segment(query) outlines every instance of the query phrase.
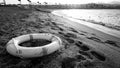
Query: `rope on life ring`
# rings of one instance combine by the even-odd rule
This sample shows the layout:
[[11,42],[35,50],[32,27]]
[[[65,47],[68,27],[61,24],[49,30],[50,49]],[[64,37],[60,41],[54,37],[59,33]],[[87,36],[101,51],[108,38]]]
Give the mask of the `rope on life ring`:
[[[23,56],[25,58],[38,57],[50,54],[59,49],[62,47],[62,42],[60,38],[52,34],[46,33],[38,33],[36,34],[28,34],[20,36],[14,38],[8,42],[6,48],[9,54],[10,53],[12,55],[17,56],[22,58]],[[19,44],[29,40],[33,40],[34,39],[44,39],[52,41],[51,43],[43,46],[35,47],[27,47],[19,46]]]

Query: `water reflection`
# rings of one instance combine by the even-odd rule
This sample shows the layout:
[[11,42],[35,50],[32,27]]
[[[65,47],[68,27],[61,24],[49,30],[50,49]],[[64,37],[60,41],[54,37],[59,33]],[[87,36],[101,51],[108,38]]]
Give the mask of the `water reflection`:
[[70,10],[69,11],[67,10],[61,10],[62,14],[66,15],[67,16],[79,19],[92,20],[96,22],[101,22],[109,24],[115,25],[119,26],[118,25],[120,26],[120,10],[114,9],[96,9],[98,10],[94,9],[74,9]]

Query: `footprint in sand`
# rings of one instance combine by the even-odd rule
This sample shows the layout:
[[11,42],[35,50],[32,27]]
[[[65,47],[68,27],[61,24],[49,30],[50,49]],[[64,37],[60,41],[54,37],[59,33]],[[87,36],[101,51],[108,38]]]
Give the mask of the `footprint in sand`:
[[64,31],[64,29],[60,27],[58,27],[60,31]]
[[64,39],[70,43],[74,43],[76,41],[72,38],[77,38],[77,36],[75,34],[69,33],[57,32],[60,34],[64,37]]
[[68,57],[64,58],[62,62],[61,68],[86,68],[86,65],[89,65],[90,61],[84,58],[84,57],[80,55],[78,56],[73,57],[75,58]]
[[76,64],[75,61],[77,60],[75,58],[67,57],[63,59],[62,63],[61,67],[62,66],[61,68],[74,68]]
[[103,41],[96,37],[87,37],[88,39],[101,43],[103,43]]
[[72,43],[76,42],[71,38],[65,38],[65,40],[72,44]]
[[[79,51],[80,55],[77,55],[73,57],[67,57],[63,59],[61,64],[61,68],[96,68],[96,67],[99,67],[97,65],[102,64],[102,62],[101,63],[100,62],[98,64],[94,64],[96,62],[90,60],[93,60],[94,58],[97,58],[98,60],[100,60],[100,61],[105,61],[107,59],[104,56],[94,51],[91,51],[91,52],[84,52],[84,51]],[[100,68],[103,66],[100,66]],[[91,55],[93,55],[92,57]],[[95,56],[95,57],[94,57]]]
[[69,32],[66,33],[62,32],[57,32],[67,38],[71,38],[69,37],[73,38],[77,38],[77,35],[74,34]]
[[72,33],[67,33],[63,36],[70,38],[68,37],[77,38],[77,35],[76,35]]
[[120,43],[118,43],[115,41],[110,40],[106,40],[105,43],[109,44],[116,47],[120,48],[120,46],[117,44],[120,44]]
[[75,57],[77,60],[79,62],[83,60],[87,60],[86,59],[83,55],[76,55]]
[[61,65],[61,68],[87,68],[85,67],[89,68],[89,67],[91,63],[92,62],[81,55],[78,55],[74,57],[73,58],[69,57],[64,58]]
[[78,46],[80,50],[79,51],[80,54],[87,57],[87,58],[92,59],[93,59],[91,55],[88,53],[91,49],[85,44],[80,41],[78,41],[74,44],[77,46]]
[[107,58],[103,55],[95,51],[90,51],[91,54],[96,58],[101,61],[105,61],[106,59]]
[[86,58],[93,60],[93,59],[92,55],[88,52],[83,51],[79,50],[79,53],[84,56],[86,56]]
[[85,51],[89,51],[91,49],[86,45],[84,44],[80,41],[79,41],[76,43],[74,44],[76,45],[81,49],[79,50]]
[[64,35],[64,33],[60,31],[58,33],[62,35]]
[[76,43],[74,44],[76,45],[80,48],[79,52],[80,54],[85,56],[90,59],[94,59],[93,56],[98,59],[102,61],[105,61],[106,59],[107,58],[103,55],[95,51],[91,51],[91,50],[88,46],[84,44],[80,41],[79,41]]
[[55,26],[57,26],[56,22],[52,22],[54,21],[50,22]]
[[85,34],[81,33],[78,34],[80,35],[87,36]]
[[64,38],[65,38],[65,35],[64,37],[65,33],[66,32],[60,31],[58,31],[58,34]]
[[79,33],[79,32],[75,30],[75,29],[70,27],[70,31],[77,33]]
[[[105,61],[106,58],[102,55],[99,53],[95,51],[91,51],[91,50],[88,46],[79,41],[76,43],[75,44],[80,48],[79,53],[86,56],[88,57],[86,58],[93,59],[92,55],[99,59],[99,60],[104,61]],[[90,50],[90,53],[87,52],[89,52]]]
[[51,29],[55,30],[59,30],[59,28],[55,27],[51,27]]

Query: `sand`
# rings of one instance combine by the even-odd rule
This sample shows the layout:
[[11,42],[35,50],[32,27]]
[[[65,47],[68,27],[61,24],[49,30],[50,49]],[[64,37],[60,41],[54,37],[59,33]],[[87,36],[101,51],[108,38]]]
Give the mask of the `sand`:
[[[120,39],[115,36],[110,35],[105,33],[89,27],[75,22],[62,17],[60,17],[50,13],[37,10],[38,11],[33,11],[22,9],[16,7],[15,7],[8,9],[8,6],[7,8],[1,9],[0,10],[0,54],[0,68],[119,68],[120,66],[120,58],[119,60],[120,54],[120,43],[119,41]],[[5,48],[6,43],[13,38],[21,35],[28,34],[30,33],[51,33],[61,38],[64,46],[62,48],[51,54],[46,56],[35,58],[28,58],[30,59],[25,58],[21,58],[13,56],[8,53],[7,52]],[[13,12],[13,9],[17,9],[15,8],[19,9],[19,12],[14,10]]]

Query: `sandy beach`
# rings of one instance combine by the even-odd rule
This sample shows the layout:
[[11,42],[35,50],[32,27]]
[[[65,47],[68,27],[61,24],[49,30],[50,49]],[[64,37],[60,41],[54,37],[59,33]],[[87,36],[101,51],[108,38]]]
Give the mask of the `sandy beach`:
[[[11,7],[0,7],[1,8],[0,11],[0,68],[120,68],[120,42],[118,37],[98,30],[82,24],[77,23],[76,21],[72,21],[68,19],[61,16],[58,16],[51,13],[38,10],[34,10],[26,9],[15,7],[9,8]],[[28,58],[30,59],[16,57],[11,55],[6,51],[5,47],[7,42],[13,38],[21,35],[28,34],[30,33],[51,33],[61,38],[64,46],[62,48],[51,54],[46,56],[35,58]],[[84,21],[79,21],[82,22]],[[19,13],[18,11],[19,9]]]

